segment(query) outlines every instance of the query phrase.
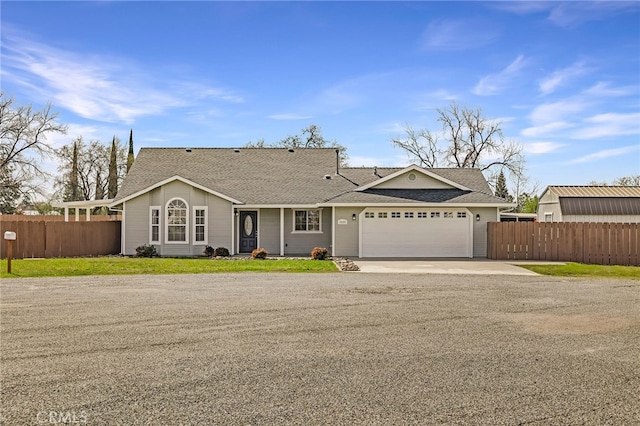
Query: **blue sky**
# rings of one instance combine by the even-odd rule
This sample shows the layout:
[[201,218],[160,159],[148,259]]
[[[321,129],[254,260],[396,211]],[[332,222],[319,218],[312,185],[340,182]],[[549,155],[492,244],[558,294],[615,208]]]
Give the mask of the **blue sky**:
[[18,103],[40,107],[51,101],[69,130],[68,134],[50,139],[58,147],[79,136],[109,142],[114,135],[126,141],[132,128],[136,150],[142,147],[236,147],[260,139],[273,143],[311,124],[321,125],[323,136],[347,147],[351,166],[408,166],[407,154],[391,145],[390,138],[402,136],[405,125],[438,131],[436,108],[446,108],[452,101],[471,108],[481,108],[486,118],[500,120],[506,137],[523,145],[531,185],[584,184],[640,174],[640,2],[120,2],[1,2],[1,89]]

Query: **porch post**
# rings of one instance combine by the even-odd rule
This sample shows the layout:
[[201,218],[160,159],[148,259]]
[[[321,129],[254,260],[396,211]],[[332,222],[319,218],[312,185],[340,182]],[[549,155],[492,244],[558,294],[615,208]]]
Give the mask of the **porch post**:
[[85,210],[85,213],[86,221],[90,221],[90,208],[87,207]]
[[284,225],[284,209],[282,206],[280,209],[280,256],[284,256],[285,252],[284,247],[285,242]]
[[65,222],[69,222],[69,209],[68,207],[64,207],[64,220]]
[[231,255],[235,255],[235,221],[236,221],[235,214],[235,208],[234,204],[231,204],[231,242],[230,253]]
[[331,255],[333,258],[336,254],[335,248],[336,226],[336,208],[337,207],[333,206],[331,207],[332,211],[331,232]]
[[79,221],[79,217],[80,209],[77,207],[75,207],[75,221],[77,222]]

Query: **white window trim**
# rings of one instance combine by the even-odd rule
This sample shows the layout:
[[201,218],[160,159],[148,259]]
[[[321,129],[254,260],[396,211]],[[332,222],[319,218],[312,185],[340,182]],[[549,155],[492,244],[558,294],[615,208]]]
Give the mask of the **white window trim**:
[[[175,245],[184,244],[189,244],[189,225],[190,227],[189,218],[189,206],[187,202],[183,199],[179,197],[176,197],[169,199],[165,205],[165,227],[164,225],[165,231],[165,244],[177,244]],[[169,237],[168,227],[170,226],[168,218],[169,217],[168,212],[168,208],[170,203],[174,201],[174,200],[178,200],[183,202],[186,207],[186,213],[185,217],[186,221],[185,228],[185,241],[169,241],[168,237]]]
[[[161,214],[162,210],[162,206],[150,206],[149,211],[149,244],[160,244],[162,232],[161,233],[162,225],[162,216]],[[153,212],[154,210],[158,210],[158,217],[159,223],[156,225],[152,224]],[[158,239],[154,241],[152,236],[153,234],[152,229],[153,231],[153,226],[158,226]]]
[[[323,228],[322,224],[323,220],[323,209],[315,208],[299,208],[297,209],[292,209],[292,233],[297,234],[319,234],[323,233]],[[296,230],[295,225],[296,227],[295,219],[296,221],[296,211],[307,211],[305,212],[314,211],[319,211],[319,230]],[[308,225],[308,216],[307,218],[307,227]]]
[[[192,245],[208,245],[208,224],[209,220],[208,215],[208,206],[193,206],[192,211],[193,234],[193,238]],[[198,226],[203,226],[197,224],[196,217],[196,210],[204,210],[204,241],[196,241],[196,235],[197,237],[196,228]]]

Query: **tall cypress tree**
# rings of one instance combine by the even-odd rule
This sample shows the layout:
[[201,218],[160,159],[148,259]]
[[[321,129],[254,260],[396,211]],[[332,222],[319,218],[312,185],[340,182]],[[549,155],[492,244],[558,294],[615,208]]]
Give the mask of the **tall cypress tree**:
[[107,187],[108,185],[108,198],[112,199],[116,196],[118,188],[117,160],[117,155],[116,153],[117,149],[115,136],[113,137],[111,149],[109,167]]
[[133,164],[134,160],[134,158],[133,139],[132,132],[132,128],[130,131],[129,145],[129,149],[127,159],[127,173]]
[[69,181],[69,201],[77,201],[81,200],[78,176],[78,141],[75,141],[73,146],[72,161],[72,166],[71,175]]

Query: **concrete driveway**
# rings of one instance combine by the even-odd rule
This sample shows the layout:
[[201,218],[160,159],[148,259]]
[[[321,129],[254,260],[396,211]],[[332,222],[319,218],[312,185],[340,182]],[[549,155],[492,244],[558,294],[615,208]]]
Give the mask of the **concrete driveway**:
[[[484,259],[431,259],[369,258],[367,259],[351,259],[360,269],[361,272],[370,273],[387,273],[450,274],[475,275],[515,275],[534,276],[539,274],[517,266],[513,263]],[[523,264],[527,262],[518,262],[518,264]]]

